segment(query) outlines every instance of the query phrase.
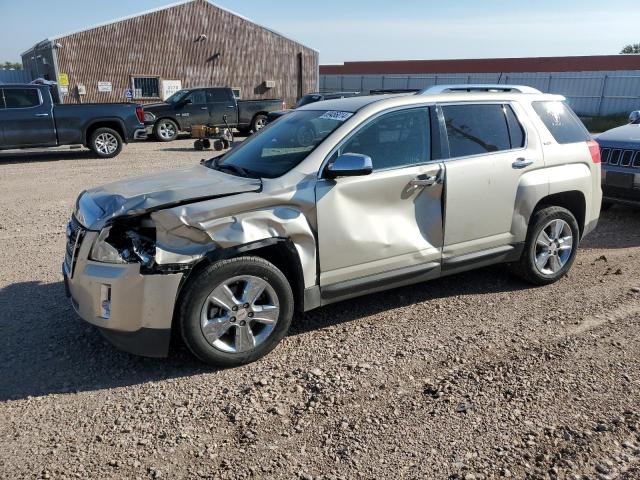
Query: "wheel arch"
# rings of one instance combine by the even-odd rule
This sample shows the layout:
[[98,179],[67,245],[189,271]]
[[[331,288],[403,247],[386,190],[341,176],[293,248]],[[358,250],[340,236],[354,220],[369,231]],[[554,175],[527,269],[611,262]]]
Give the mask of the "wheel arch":
[[174,117],[168,114],[165,114],[155,119],[153,126],[154,133],[156,127],[160,121],[165,120],[170,120],[175,123],[178,127],[179,131],[184,131],[184,128],[178,120],[177,117]]
[[283,273],[289,282],[293,293],[296,311],[304,311],[304,277],[301,259],[292,240],[288,238],[276,237],[266,238],[266,239],[226,248],[212,250],[194,264],[184,277],[179,287],[176,302],[177,308],[190,282],[204,269],[209,265],[218,261],[246,256],[253,256],[261,258],[271,263]]
[[583,235],[585,227],[586,209],[586,198],[583,192],[578,190],[569,191],[551,194],[539,200],[535,207],[529,220],[529,224],[535,213],[544,208],[553,206],[565,208],[575,217],[578,224],[581,236]]
[[110,128],[117,132],[120,136],[124,143],[128,143],[124,123],[121,119],[115,118],[106,118],[102,119],[98,119],[91,122],[85,127],[83,138],[83,144],[88,145],[92,135],[97,129],[102,128]]

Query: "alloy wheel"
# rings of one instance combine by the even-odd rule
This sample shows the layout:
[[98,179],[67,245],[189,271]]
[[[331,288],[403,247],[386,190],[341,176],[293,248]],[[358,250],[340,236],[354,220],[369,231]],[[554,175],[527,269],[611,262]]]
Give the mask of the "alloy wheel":
[[169,122],[164,122],[159,125],[159,126],[158,130],[160,135],[163,139],[171,139],[177,134],[174,124]]
[[573,233],[569,224],[565,221],[561,219],[554,219],[547,224],[540,232],[536,240],[535,255],[535,265],[539,272],[545,275],[553,275],[560,271],[571,257],[573,246]]
[[100,153],[106,155],[111,155],[117,150],[118,146],[118,140],[113,134],[109,133],[101,133],[96,137],[94,142],[96,150]]
[[200,318],[200,324],[203,335],[209,344],[219,350],[229,353],[241,353],[249,351],[264,342],[274,330],[280,314],[279,300],[274,290],[268,282],[256,276],[244,275],[234,277],[218,285],[209,295],[202,306]]

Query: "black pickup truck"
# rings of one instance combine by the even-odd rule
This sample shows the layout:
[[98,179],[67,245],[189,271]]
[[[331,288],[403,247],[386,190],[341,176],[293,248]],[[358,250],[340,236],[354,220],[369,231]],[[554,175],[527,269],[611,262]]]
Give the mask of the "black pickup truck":
[[141,140],[147,136],[144,124],[144,109],[139,105],[122,103],[118,104],[74,104],[62,105],[54,104],[49,85],[2,84],[0,88],[0,150],[58,146],[63,145],[83,145],[91,149],[100,158],[112,158],[119,154],[124,144],[134,140]]
[[278,99],[262,100],[237,100],[231,88],[225,87],[205,87],[199,88],[185,89],[178,91],[162,103],[145,105],[145,122],[148,134],[153,134],[158,141],[171,141],[176,139],[180,131],[189,131],[193,125],[201,125],[225,127],[225,116],[229,127],[236,128],[242,133],[259,130],[266,125],[268,113],[284,108],[284,102]]

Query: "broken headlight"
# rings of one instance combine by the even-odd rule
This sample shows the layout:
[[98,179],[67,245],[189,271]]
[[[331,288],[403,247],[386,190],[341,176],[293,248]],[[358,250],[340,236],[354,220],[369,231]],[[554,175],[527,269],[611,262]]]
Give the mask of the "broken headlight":
[[120,264],[135,263],[139,263],[146,266],[152,265],[155,258],[155,228],[144,224],[133,226],[124,224],[120,225],[116,224],[103,228],[91,248],[90,259],[98,262]]

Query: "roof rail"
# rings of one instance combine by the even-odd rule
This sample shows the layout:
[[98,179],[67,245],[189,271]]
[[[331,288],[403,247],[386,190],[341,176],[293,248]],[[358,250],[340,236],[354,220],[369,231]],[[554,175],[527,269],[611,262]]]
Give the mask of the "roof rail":
[[421,90],[416,94],[421,95],[432,95],[444,93],[467,92],[503,92],[519,93],[538,94],[543,93],[539,90],[529,86],[498,84],[460,84],[458,85],[437,85]]

